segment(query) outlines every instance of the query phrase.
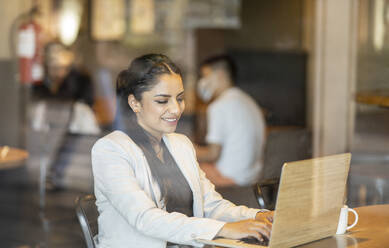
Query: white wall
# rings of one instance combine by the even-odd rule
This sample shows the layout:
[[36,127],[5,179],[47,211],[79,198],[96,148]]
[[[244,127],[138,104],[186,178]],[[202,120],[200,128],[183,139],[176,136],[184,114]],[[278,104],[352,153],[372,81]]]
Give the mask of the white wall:
[[0,59],[11,59],[11,54],[9,41],[11,25],[18,15],[26,11],[30,8],[32,1],[28,0],[13,0],[11,1],[0,1],[0,14],[1,18],[0,25],[0,32],[2,35],[2,39],[0,39]]
[[320,156],[345,152],[350,150],[354,124],[355,113],[354,106],[356,59],[358,1],[350,0],[336,1],[338,0],[328,0],[324,1],[316,0],[313,8],[314,18],[313,34],[311,53],[311,71],[309,81],[311,93],[314,156]]

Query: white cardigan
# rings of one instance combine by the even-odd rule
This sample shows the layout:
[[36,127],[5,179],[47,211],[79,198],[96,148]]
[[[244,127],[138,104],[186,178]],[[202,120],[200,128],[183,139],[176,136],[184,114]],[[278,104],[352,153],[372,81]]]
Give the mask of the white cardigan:
[[174,133],[166,135],[163,138],[174,159],[188,182],[193,194],[193,218],[176,212],[168,213],[164,209],[158,184],[152,177],[147,161],[141,149],[124,133],[120,131],[114,131],[96,142],[92,149],[92,163],[94,179],[94,187],[99,214],[98,223],[99,232],[96,238],[98,248],[109,247],[115,248],[128,247],[166,248],[166,240],[175,243],[197,246],[203,246],[195,239],[211,239],[216,235],[226,222],[255,218],[256,213],[260,210],[235,205],[224,199],[214,190],[214,186],[206,178],[204,172],[200,170],[192,143],[186,136]]

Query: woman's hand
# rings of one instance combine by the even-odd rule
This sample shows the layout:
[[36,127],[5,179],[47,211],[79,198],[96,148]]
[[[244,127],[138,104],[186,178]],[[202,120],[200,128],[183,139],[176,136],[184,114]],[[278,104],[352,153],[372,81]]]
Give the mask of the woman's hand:
[[259,240],[259,241],[263,241],[263,237],[270,239],[272,225],[270,222],[266,222],[250,219],[236,222],[228,223],[224,225],[217,235],[223,237],[233,239],[240,239],[249,237],[253,237]]
[[257,220],[263,222],[272,224],[273,222],[274,211],[268,211],[266,212],[258,212],[256,215],[255,220]]

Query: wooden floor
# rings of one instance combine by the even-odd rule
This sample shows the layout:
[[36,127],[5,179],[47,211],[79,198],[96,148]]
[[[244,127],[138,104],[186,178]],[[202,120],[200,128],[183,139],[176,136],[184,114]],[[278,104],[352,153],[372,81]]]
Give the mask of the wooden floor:
[[32,248],[55,247],[62,248],[69,247],[85,247],[80,228],[76,219],[73,204],[75,197],[83,192],[72,190],[66,190],[61,192],[53,193],[47,195],[46,207],[42,210],[39,206],[39,197],[37,185],[31,180],[25,167],[11,171],[0,171],[0,247],[9,248]]

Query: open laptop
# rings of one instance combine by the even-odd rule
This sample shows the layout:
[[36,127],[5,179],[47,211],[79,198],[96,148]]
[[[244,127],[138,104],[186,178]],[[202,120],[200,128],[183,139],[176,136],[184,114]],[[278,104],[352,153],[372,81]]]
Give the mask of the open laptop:
[[[290,247],[303,244],[330,236],[335,235],[337,227],[341,207],[343,206],[347,179],[351,157],[350,153],[336,155],[287,163],[283,165],[281,176],[271,237],[269,241],[269,247]],[[213,240],[205,240],[199,239],[198,241],[202,243],[221,247],[240,248],[253,248],[266,247],[258,245],[245,243],[239,240],[225,239],[218,238]]]

